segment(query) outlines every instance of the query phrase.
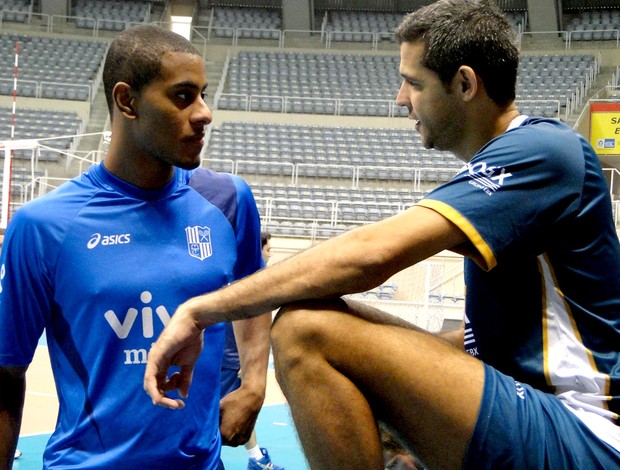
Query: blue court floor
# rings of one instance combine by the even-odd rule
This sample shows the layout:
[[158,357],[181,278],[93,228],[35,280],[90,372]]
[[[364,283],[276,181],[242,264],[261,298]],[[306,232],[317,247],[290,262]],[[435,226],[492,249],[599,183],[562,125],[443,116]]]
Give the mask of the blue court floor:
[[[257,423],[256,430],[259,446],[267,448],[274,463],[283,467],[287,470],[308,470],[307,465],[297,438],[287,405],[269,405],[262,408]],[[12,470],[41,470],[43,450],[50,434],[37,435],[20,437],[18,447],[23,453],[22,457],[16,460]],[[236,448],[224,447],[222,451],[222,459],[227,470],[245,470],[247,466],[247,452],[243,446]]]

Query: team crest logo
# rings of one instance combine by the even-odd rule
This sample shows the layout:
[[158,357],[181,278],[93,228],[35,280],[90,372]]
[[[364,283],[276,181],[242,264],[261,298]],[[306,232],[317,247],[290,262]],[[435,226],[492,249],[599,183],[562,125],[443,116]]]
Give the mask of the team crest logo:
[[209,227],[196,226],[185,228],[188,246],[188,251],[190,255],[202,261],[212,255],[212,246]]

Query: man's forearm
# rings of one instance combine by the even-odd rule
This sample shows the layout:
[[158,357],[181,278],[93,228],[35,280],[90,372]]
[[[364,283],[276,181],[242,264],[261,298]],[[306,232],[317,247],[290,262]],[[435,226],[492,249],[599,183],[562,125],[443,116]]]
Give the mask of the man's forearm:
[[204,328],[218,322],[235,320],[256,316],[292,302],[311,299],[333,298],[346,294],[365,291],[378,285],[399,271],[439,252],[457,245],[465,240],[465,236],[446,219],[430,209],[414,207],[403,213],[380,222],[359,228],[323,242],[309,249],[212,293],[192,299],[184,305],[199,328]]
[[25,379],[25,368],[9,367],[2,367],[0,370],[0,470],[11,470],[21,425],[26,382]]
[[[156,404],[174,409],[183,408],[183,400],[167,398],[162,390],[178,388],[182,396],[187,393],[191,382],[193,368],[202,347],[202,331],[213,324],[256,317],[287,304],[305,300],[333,299],[349,293],[362,292],[378,285],[396,273],[443,250],[459,247],[467,243],[467,236],[451,222],[433,209],[416,206],[380,222],[361,227],[321,243],[309,249],[216,291],[193,298],[180,305],[157,341],[151,349],[145,375],[144,388]],[[181,373],[170,380],[167,374],[171,365],[181,366]]]
[[241,372],[242,385],[250,387],[255,393],[264,395],[266,384],[266,374],[269,358],[270,345],[269,342],[269,333],[271,325],[271,312],[266,314],[249,319],[236,321],[233,325],[238,348]]
[[[333,252],[338,246],[331,239],[323,243],[214,292],[191,299],[181,306],[190,312],[199,327],[203,329],[221,321],[231,321],[258,316],[270,312],[287,303],[305,299],[336,296],[347,291],[343,279],[350,285],[351,279],[360,279],[359,274],[353,272],[359,268],[346,268],[347,261],[341,252],[337,257]],[[307,265],[315,265],[316,269],[308,271]],[[325,269],[326,265],[339,267],[334,269]]]

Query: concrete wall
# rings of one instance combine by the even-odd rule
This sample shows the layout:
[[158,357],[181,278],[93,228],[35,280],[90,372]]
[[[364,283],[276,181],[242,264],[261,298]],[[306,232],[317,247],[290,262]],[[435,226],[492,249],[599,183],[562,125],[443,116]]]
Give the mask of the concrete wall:
[[[56,100],[40,98],[36,98],[18,97],[16,100],[16,115],[19,116],[20,108],[41,109],[68,112],[76,112],[81,119],[89,119],[91,103],[89,102]],[[13,101],[12,97],[0,95],[0,107],[12,107]]]
[[70,8],[71,0],[41,0],[41,13],[49,15],[53,15],[70,16]]
[[548,0],[544,1],[538,0],[528,0],[528,18],[531,32],[550,31],[557,31],[561,29],[561,19],[560,14],[561,10],[558,9],[557,0]]
[[282,0],[282,9],[283,29],[292,30],[314,30],[314,13],[313,0]]

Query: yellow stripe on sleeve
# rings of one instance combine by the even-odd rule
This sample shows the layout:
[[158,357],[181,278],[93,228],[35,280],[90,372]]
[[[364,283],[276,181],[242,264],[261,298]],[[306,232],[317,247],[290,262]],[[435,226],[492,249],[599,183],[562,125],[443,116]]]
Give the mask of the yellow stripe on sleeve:
[[431,209],[437,212],[453,223],[467,236],[476,252],[468,254],[481,268],[488,271],[496,266],[497,262],[493,252],[480,234],[471,223],[456,210],[452,207],[442,202],[434,200],[424,199],[417,203],[417,205]]

